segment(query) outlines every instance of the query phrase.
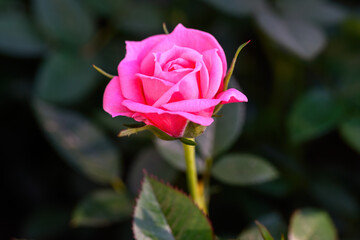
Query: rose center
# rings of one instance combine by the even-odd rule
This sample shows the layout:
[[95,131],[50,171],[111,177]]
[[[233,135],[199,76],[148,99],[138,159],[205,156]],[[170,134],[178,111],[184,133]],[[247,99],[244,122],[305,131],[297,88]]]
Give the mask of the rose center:
[[186,59],[180,58],[173,60],[166,63],[163,67],[163,71],[169,72],[176,71],[187,70],[192,69],[195,67],[195,63]]

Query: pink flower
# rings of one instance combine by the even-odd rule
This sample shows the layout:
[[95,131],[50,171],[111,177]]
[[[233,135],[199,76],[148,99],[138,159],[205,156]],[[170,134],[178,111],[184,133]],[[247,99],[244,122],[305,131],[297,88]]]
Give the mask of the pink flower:
[[213,122],[212,115],[216,105],[237,102],[247,102],[246,96],[234,88],[224,91],[223,82],[227,69],[227,65],[224,51],[215,38],[208,33],[193,29],[189,29],[180,24],[168,35],[163,34],[150,37],[138,42],[132,41],[126,41],[126,56],[118,66],[118,75],[111,80],[105,90],[103,104],[104,110],[113,116],[126,116],[149,125],[155,126],[173,137],[182,137],[189,121],[203,126],[208,126]]

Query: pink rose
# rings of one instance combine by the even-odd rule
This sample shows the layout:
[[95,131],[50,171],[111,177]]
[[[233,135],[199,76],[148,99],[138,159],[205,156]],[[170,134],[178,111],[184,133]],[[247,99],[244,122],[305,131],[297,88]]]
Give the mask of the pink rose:
[[213,122],[212,115],[216,105],[237,102],[247,102],[246,96],[234,88],[224,91],[223,82],[227,69],[227,65],[224,51],[215,38],[208,33],[193,29],[188,29],[179,23],[172,33],[153,36],[138,42],[132,41],[126,41],[126,56],[118,66],[118,76],[114,77],[106,87],[103,103],[104,110],[113,116],[126,116],[149,125],[155,126],[173,137],[182,137],[189,122],[195,123],[204,126],[208,126]]

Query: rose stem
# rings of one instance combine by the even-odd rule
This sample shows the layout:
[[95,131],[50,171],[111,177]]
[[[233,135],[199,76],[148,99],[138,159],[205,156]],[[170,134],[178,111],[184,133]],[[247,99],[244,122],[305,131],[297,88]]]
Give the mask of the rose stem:
[[[196,167],[195,156],[195,146],[189,145],[183,143],[184,152],[186,165],[186,171],[188,188],[191,196],[196,204],[198,205],[200,209],[207,213],[207,211],[204,196],[201,195],[200,191],[200,187],[198,183]],[[195,141],[195,139],[191,138],[188,139],[194,141]]]

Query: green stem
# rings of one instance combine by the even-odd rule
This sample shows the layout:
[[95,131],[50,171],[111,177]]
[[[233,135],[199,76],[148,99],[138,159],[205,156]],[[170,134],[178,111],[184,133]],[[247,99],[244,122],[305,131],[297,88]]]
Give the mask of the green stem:
[[[183,143],[184,152],[186,165],[186,171],[188,188],[191,196],[196,204],[206,213],[207,213],[206,206],[204,199],[203,192],[201,189],[203,189],[198,183],[196,167],[195,150],[195,146],[189,145]],[[191,138],[188,139],[194,141],[196,140],[192,138]]]

